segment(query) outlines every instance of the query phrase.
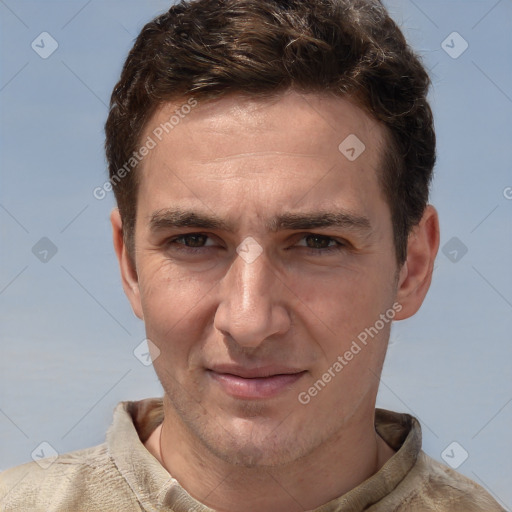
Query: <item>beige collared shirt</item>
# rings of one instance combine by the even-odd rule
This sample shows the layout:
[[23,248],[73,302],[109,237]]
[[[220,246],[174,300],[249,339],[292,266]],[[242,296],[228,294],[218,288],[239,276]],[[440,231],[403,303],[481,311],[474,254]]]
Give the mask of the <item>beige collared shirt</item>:
[[[163,418],[162,399],[148,399],[137,402],[122,402],[116,407],[112,424],[108,431],[105,443],[95,447],[60,455],[50,466],[43,469],[40,462],[32,462],[8,470],[0,474],[0,511],[83,512],[141,512],[205,512],[212,511],[190,496],[147,450],[143,444]],[[428,457],[421,449],[421,429],[416,419],[408,415],[376,409],[376,429],[380,435],[396,452],[377,473],[346,494],[318,508],[315,512],[435,512],[505,511],[485,490],[472,481]]]

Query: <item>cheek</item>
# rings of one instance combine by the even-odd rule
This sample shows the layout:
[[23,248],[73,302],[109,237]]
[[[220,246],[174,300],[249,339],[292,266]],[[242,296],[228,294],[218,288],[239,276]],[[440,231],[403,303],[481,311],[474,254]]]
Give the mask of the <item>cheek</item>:
[[373,295],[369,292],[372,287],[370,276],[365,272],[355,267],[348,267],[321,270],[297,273],[290,286],[298,300],[308,307],[313,315],[326,323],[326,327],[336,326],[338,322],[354,316],[354,312],[359,304],[368,304],[368,299]]
[[[321,347],[325,355],[331,359],[349,348],[351,343],[361,332],[370,327],[391,307],[393,300],[393,288],[391,280],[385,270],[374,269],[366,267],[364,271],[352,269],[343,269],[336,273],[330,273],[323,276],[304,276],[294,284],[293,290],[297,297],[296,310],[309,331],[311,336]],[[386,329],[382,329],[381,335],[386,335]]]
[[156,254],[141,259],[138,263],[138,276],[141,299],[149,314],[154,307],[158,310],[162,307],[169,312],[180,310],[197,304],[202,296],[206,293],[208,284],[204,279],[195,277],[181,272],[178,267],[162,256]]
[[[154,339],[158,346],[165,342],[165,347],[168,348],[168,340],[185,338],[185,332],[189,338],[193,331],[201,327],[201,321],[205,316],[204,309],[208,307],[208,296],[212,290],[213,284],[203,278],[196,278],[186,277],[182,275],[166,261],[156,260],[152,261],[149,259],[141,263],[142,272],[139,272],[139,287],[147,334],[149,339]],[[175,345],[183,346],[181,342]]]

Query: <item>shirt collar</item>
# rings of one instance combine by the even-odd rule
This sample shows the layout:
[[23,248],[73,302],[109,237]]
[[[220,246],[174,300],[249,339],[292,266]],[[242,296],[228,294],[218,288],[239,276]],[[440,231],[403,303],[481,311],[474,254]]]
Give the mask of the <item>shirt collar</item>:
[[[148,511],[156,510],[178,512],[215,512],[190,496],[145,447],[143,443],[163,419],[163,399],[147,399],[135,402],[120,402],[114,412],[113,422],[107,433],[107,447],[111,458],[141,504]],[[375,425],[376,431],[396,452],[377,473],[346,494],[318,508],[315,512],[333,512],[339,510],[354,512],[366,509],[391,493],[405,477],[415,464],[421,449],[421,428],[417,420],[410,415],[397,413],[376,408]]]
[[[106,439],[108,451],[117,468],[145,510],[149,511],[188,512],[214,512],[191,497],[146,448],[141,440],[140,433],[147,437],[149,432],[158,425],[163,417],[163,405],[161,399],[148,399],[135,402],[122,402],[118,404],[114,412],[113,422],[107,433]],[[152,420],[148,421],[148,415],[152,415]]]

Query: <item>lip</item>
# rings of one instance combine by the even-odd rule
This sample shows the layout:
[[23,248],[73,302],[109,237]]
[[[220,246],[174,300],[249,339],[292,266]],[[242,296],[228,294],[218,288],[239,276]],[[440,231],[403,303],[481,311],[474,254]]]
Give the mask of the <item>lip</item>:
[[301,378],[307,371],[279,366],[270,366],[254,368],[249,368],[231,365],[221,365],[207,370],[209,375],[227,394],[240,399],[259,399],[270,398],[279,394],[287,390]]

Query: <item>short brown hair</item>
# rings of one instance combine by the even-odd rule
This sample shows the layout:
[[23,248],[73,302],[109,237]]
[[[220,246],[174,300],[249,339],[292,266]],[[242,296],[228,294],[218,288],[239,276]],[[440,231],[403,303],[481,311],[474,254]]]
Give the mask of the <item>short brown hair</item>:
[[117,174],[136,150],[147,122],[161,104],[183,98],[205,101],[231,94],[259,97],[277,96],[289,89],[349,98],[386,127],[389,146],[385,149],[379,181],[391,211],[397,262],[404,263],[407,253],[407,241],[411,228],[419,222],[428,200],[429,186],[435,161],[435,136],[431,109],[426,98],[430,82],[428,75],[419,59],[407,44],[401,32],[379,0],[183,0],[144,26],[125,62],[120,79],[113,91],[106,126],[106,152],[111,180],[122,219],[125,239],[131,248],[135,225],[137,193],[137,172],[123,173],[123,180]]

